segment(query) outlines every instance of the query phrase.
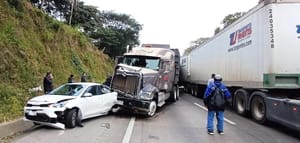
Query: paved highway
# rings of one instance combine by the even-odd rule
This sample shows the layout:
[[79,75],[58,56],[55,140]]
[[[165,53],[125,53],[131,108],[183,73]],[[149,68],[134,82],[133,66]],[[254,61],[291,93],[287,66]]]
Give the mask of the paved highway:
[[84,127],[82,128],[78,127],[71,129],[61,130],[43,126],[36,127],[14,138],[11,142],[16,143],[84,143],[166,143],[221,143],[296,143],[300,142],[299,133],[275,124],[263,125],[258,124],[247,118],[240,116],[229,110],[224,111],[226,120],[225,125],[225,135],[220,135],[216,133],[213,135],[208,135],[206,129],[206,116],[207,112],[200,99],[187,94],[182,93],[179,101],[175,103],[171,103],[159,109],[158,113],[154,117],[148,118],[141,116],[132,114],[122,111],[114,115],[109,115],[88,120],[83,121]]

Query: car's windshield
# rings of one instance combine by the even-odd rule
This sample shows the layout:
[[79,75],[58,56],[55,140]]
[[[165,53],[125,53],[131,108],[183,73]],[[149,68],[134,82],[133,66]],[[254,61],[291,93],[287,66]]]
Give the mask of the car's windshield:
[[74,96],[78,96],[82,90],[83,89],[83,85],[77,84],[66,84],[54,90],[47,94],[50,95],[59,95]]
[[159,68],[160,59],[156,57],[152,57],[138,56],[125,56],[122,62],[121,63],[132,66],[142,67],[151,69],[156,70],[160,69]]

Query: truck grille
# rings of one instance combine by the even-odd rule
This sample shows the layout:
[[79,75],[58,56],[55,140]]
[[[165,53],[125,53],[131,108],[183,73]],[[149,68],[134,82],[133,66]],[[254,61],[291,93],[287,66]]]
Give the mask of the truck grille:
[[129,94],[133,96],[136,95],[137,89],[139,82],[139,78],[138,76],[126,75],[127,76],[119,75],[115,75],[114,80],[113,78],[112,86],[113,88],[118,90],[122,92],[124,93],[122,94]]

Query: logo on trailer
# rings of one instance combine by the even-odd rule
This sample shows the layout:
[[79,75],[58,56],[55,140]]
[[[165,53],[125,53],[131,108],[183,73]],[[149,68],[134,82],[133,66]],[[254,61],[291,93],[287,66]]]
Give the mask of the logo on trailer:
[[252,33],[252,24],[250,23],[245,26],[230,34],[230,46],[235,45],[236,43],[248,38]]
[[297,31],[296,31],[298,35],[298,39],[300,39],[300,25],[296,25]]

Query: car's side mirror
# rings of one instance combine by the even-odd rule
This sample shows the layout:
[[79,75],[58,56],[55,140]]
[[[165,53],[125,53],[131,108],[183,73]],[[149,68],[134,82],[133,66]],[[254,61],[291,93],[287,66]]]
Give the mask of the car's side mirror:
[[86,93],[82,96],[85,97],[91,97],[92,95],[92,93]]

